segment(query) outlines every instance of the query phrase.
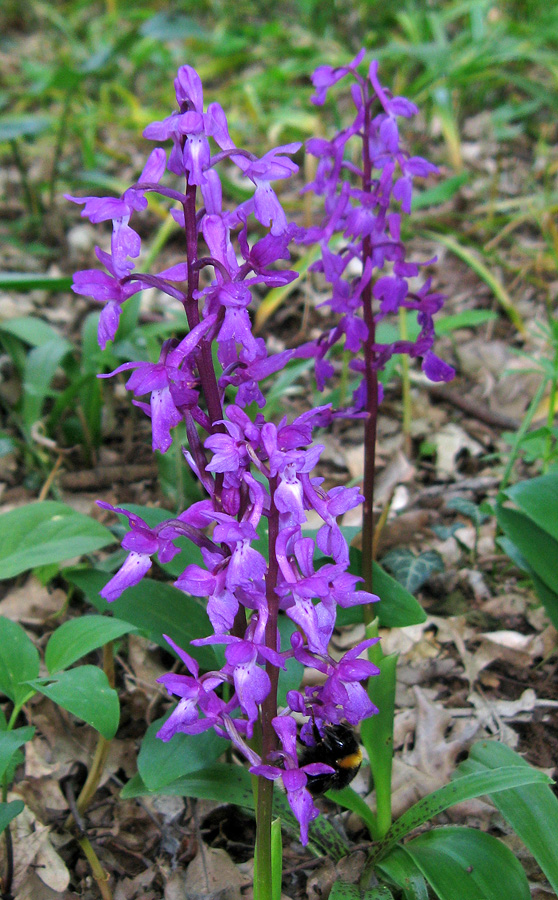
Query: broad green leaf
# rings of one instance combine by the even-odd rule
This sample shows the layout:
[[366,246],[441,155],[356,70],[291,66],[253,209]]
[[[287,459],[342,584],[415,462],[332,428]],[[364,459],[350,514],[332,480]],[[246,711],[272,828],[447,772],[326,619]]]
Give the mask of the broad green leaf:
[[[470,178],[469,173],[461,173],[444,179],[438,184],[423,191],[413,191],[412,204],[412,211],[437,206],[450,200]],[[436,323],[437,327],[441,319],[437,319]]]
[[10,802],[0,802],[0,833],[2,833],[14,818],[22,812],[24,808],[24,803],[20,800],[15,800]]
[[540,527],[528,516],[522,512],[499,505],[497,509],[497,516],[498,522],[505,534],[517,548],[528,564],[553,592],[558,591],[558,572],[555,561],[558,557],[558,542],[545,530]]
[[[558,856],[556,852],[556,836],[558,832],[558,800],[548,785],[534,783],[496,793],[490,798],[534,857],[555,891],[558,895]],[[508,747],[496,741],[480,741],[472,747],[469,758],[459,766],[455,774],[457,783],[471,772],[483,772],[496,770],[501,767],[513,766],[522,771],[532,769],[521,757]]]
[[478,505],[467,499],[459,496],[450,498],[446,504],[446,508],[451,509],[470,519],[473,524],[477,527],[483,524],[490,517],[485,513],[481,512]]
[[550,473],[525,481],[521,482],[506,490],[505,494],[511,500],[542,529],[558,541],[558,473]]
[[406,811],[394,824],[374,852],[375,858],[381,858],[391,846],[411,831],[453,805],[487,794],[493,795],[497,792],[527,784],[549,784],[552,780],[543,773],[528,766],[520,768],[509,765],[503,768],[466,775],[455,780],[423,798]]
[[45,654],[45,662],[48,670],[51,674],[67,668],[79,659],[96,649],[111,641],[115,640],[123,635],[138,630],[128,622],[106,616],[95,616],[89,615],[73,619],[64,623],[53,633],[48,642]]
[[212,729],[197,735],[178,733],[170,741],[166,742],[156,737],[158,731],[171,715],[171,712],[150,725],[143,739],[137,761],[139,774],[149,790],[156,791],[174,781],[211,765],[221,756],[230,745],[229,741],[219,737]]
[[492,836],[476,829],[451,826],[433,830],[419,836],[405,844],[405,849],[432,887],[440,900],[499,900],[506,897],[515,900],[530,900],[531,896],[527,879],[521,865],[507,846]]
[[361,892],[359,888],[356,884],[352,884],[339,881],[336,881],[332,886],[329,896],[330,900],[361,900]]
[[4,775],[14,754],[19,748],[33,737],[35,730],[34,726],[26,726],[8,731],[0,731],[0,781]]
[[[41,346],[59,338],[58,332],[44,320],[29,316],[11,319],[0,324],[0,333],[8,333],[18,338],[25,343],[33,347]],[[0,274],[0,287],[2,286],[1,281],[2,277]],[[29,276],[36,278],[40,276]]]
[[401,584],[386,572],[378,563],[373,563],[373,589],[380,597],[380,601],[374,608],[379,620],[379,626],[385,628],[405,627],[409,625],[423,623],[426,619],[426,614],[414,596]]
[[[426,618],[426,614],[417,600],[395,579],[384,570],[378,563],[373,563],[373,590],[380,598],[380,602],[375,605],[374,611],[378,618],[380,627],[388,628],[403,627],[424,622]],[[337,615],[337,625],[343,625],[358,623],[363,621],[362,607],[354,606],[346,609],[338,608]],[[350,552],[351,561],[350,570],[355,575],[361,575],[361,551],[351,547]]]
[[374,866],[375,870],[402,890],[405,900],[428,900],[428,889],[424,877],[417,868],[416,864],[412,860],[405,852],[404,847],[392,847],[388,856],[382,859],[380,863]]
[[427,551],[416,556],[411,550],[405,548],[397,548],[390,551],[383,557],[382,564],[392,572],[395,577],[409,593],[414,594],[429,578],[435,572],[441,572],[444,568],[443,562],[439,554],[435,551]]
[[390,890],[386,885],[378,885],[376,887],[363,891],[361,895],[362,900],[394,900],[394,896]]
[[202,667],[209,670],[216,667],[217,659],[212,646],[190,647],[190,640],[207,636],[213,632],[205,609],[197,599],[186,595],[176,588],[163,582],[144,578],[140,584],[128,589],[116,600],[109,603],[99,596],[99,592],[109,580],[106,574],[95,569],[64,569],[64,577],[83,591],[92,605],[100,612],[110,611],[120,619],[137,627],[151,640],[174,655],[163,635],[167,634],[199,662]]
[[57,674],[47,678],[36,679],[29,683],[35,690],[40,692],[57,704],[89,724],[98,731],[108,740],[113,739],[118,727],[120,714],[118,694],[110,685],[104,671],[94,666],[84,665]]
[[463,328],[477,327],[481,325],[497,319],[498,317],[497,313],[491,310],[478,309],[465,310],[456,314],[436,317],[436,334],[439,335],[451,333],[456,330]]
[[33,693],[24,682],[37,677],[39,673],[39,655],[36,648],[21,626],[4,617],[0,617],[0,692],[5,694],[15,706],[21,706]]
[[33,349],[28,353],[24,370],[23,387],[24,391],[22,409],[22,416],[24,424],[28,430],[41,418],[45,401],[51,394],[51,381],[63,359],[72,349],[71,344],[58,336],[57,338]]
[[76,511],[65,504],[53,501],[42,501],[15,509],[0,516],[0,531],[2,538],[0,553],[0,579],[7,579],[34,567],[60,561],[92,552],[115,541],[110,531],[93,519]]
[[[380,669],[380,675],[369,678],[368,685],[368,695],[379,711],[361,723],[361,736],[368,753],[376,790],[377,808],[381,811],[382,821],[376,816],[376,833],[371,831],[372,838],[377,840],[385,834],[391,823],[391,783],[393,756],[393,729],[397,662],[398,654],[382,655],[378,645],[369,648],[369,657]],[[367,631],[367,636],[372,636],[375,630],[371,625]]]
[[376,833],[376,818],[372,811],[363,798],[349,785],[341,790],[329,791],[325,794],[331,801],[356,814],[365,822],[372,836]]

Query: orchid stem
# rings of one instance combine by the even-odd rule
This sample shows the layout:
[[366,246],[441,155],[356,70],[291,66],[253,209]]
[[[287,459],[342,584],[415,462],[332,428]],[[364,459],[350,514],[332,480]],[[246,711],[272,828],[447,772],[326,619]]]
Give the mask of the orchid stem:
[[[411,395],[409,369],[409,358],[406,354],[402,354],[401,359],[402,406],[402,429],[405,455],[410,459],[412,452],[411,428],[412,414]],[[401,341],[405,341],[408,339],[407,318],[407,311],[404,307],[400,307],[399,312],[399,320]]]

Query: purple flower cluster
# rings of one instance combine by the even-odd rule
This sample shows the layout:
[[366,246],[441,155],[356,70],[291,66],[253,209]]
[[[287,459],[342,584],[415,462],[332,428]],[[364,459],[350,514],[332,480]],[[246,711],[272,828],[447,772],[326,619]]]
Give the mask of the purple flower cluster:
[[[316,377],[320,390],[334,370],[326,356],[335,343],[344,339],[344,347],[353,357],[349,367],[362,376],[353,398],[352,415],[372,408],[367,393],[372,383],[370,371],[382,370],[392,355],[402,353],[421,358],[423,371],[432,381],[447,381],[453,378],[454,370],[432,352],[434,337],[433,315],[442,307],[444,296],[431,291],[430,279],[417,290],[410,290],[409,279],[419,275],[420,264],[406,260],[406,249],[401,238],[401,213],[410,214],[414,177],[425,177],[437,171],[435,166],[421,157],[409,155],[401,141],[397,119],[413,117],[418,111],[416,106],[404,97],[394,97],[378,80],[376,60],[370,64],[367,79],[356,71],[366,52],[362,49],[349,65],[333,69],[329,66],[320,66],[312,78],[316,91],[313,103],[324,104],[329,88],[349,75],[353,81],[350,91],[356,112],[353,122],[330,140],[315,137],[305,147],[318,161],[315,180],[305,188],[324,198],[325,215],[320,225],[305,230],[297,239],[304,243],[320,243],[322,257],[311,269],[322,273],[332,294],[325,303],[340,317],[337,325],[315,342],[298,350],[298,355],[316,358]],[[416,341],[398,340],[388,344],[379,343],[374,335],[377,323],[401,309],[416,310],[420,332]],[[360,164],[354,164],[353,140],[361,142]]]
[[[207,611],[214,633],[193,644],[224,644],[225,663],[219,671],[201,673],[195,659],[167,638],[190,674],[168,674],[159,679],[180,701],[158,734],[165,742],[178,732],[196,734],[211,728],[231,740],[257,773],[271,780],[281,776],[305,843],[310,822],[318,813],[306,785],[308,776],[325,772],[328,766],[298,766],[294,712],[308,720],[302,732],[308,744],[313,741],[310,719],[318,730],[345,719],[353,725],[376,712],[362,682],[379,670],[359,655],[374,641],[366,641],[337,661],[328,652],[338,607],[374,602],[379,598],[357,587],[361,579],[348,572],[349,550],[339,524],[342,515],[363,501],[357,488],[336,487],[327,492],[313,472],[324,447],[312,444],[312,429],[332,419],[328,405],[305,413],[291,422],[268,423],[261,411],[249,416],[247,409],[266,406],[260,383],[295,355],[289,350],[268,357],[264,341],[253,336],[248,309],[253,285],[282,286],[295,279],[296,273],[274,265],[289,258],[288,246],[298,228],[289,223],[271,183],[298,171],[290,156],[299,149],[299,144],[284,145],[258,158],[233,144],[223,109],[215,102],[204,110],[202,86],[195,69],[183,65],[174,83],[179,110],[144,130],[148,139],[173,141],[169,159],[160,147],[152,152],[138,182],[119,198],[68,198],[84,205],[82,214],[94,222],[113,220],[111,252],[96,251],[106,270],[75,273],[74,290],[103,304],[98,335],[102,348],[115,335],[123,302],[138,290],[153,286],[183,303],[190,331],[183,340],[165,340],[158,362],[127,362],[110,374],[133,370],[126,384],[139,407],[151,418],[153,448],[165,453],[172,443],[171,430],[184,421],[189,441],[183,455],[208,495],[176,517],[151,528],[138,516],[105,503],[101,505],[127,517],[130,528],[122,543],[129,556],[101,593],[110,602],[126,588],[139,583],[151,567],[154,553],[163,564],[180,552],[175,540],[185,535],[200,548],[204,566],[188,564],[174,584],[187,594],[207,599]],[[133,272],[140,251],[140,237],[128,222],[133,212],[146,208],[146,194],[153,191],[175,203],[172,214],[185,233],[186,260],[154,275]],[[287,708],[277,710],[277,675],[291,657],[323,674],[320,685],[289,693]],[[254,195],[231,212],[224,209],[217,163],[236,167],[254,186]],[[260,756],[249,746],[260,715],[269,722]],[[290,641],[281,646],[277,617],[286,615],[294,624]],[[302,530],[312,509],[322,522],[314,541]],[[162,184],[165,171],[186,181],[183,191]],[[253,218],[268,232],[252,242]],[[267,557],[260,535],[268,531]],[[206,268],[211,275],[202,282],[199,274]]]

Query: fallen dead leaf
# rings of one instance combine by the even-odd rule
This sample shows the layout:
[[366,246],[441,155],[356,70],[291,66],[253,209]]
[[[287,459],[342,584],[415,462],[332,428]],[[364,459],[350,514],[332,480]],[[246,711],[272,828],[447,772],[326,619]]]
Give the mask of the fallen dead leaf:
[[[41,823],[29,808],[25,807],[11,824],[14,854],[14,870],[13,893],[16,898],[26,894],[31,897],[26,881],[34,872],[41,882],[58,895],[68,888],[70,877],[67,867],[52,845],[50,838],[50,827]],[[5,844],[2,840],[0,852],[0,863],[4,872],[5,860]],[[7,799],[19,799],[18,793],[12,792]]]
[[197,855],[188,866],[184,880],[184,895],[168,896],[165,890],[165,900],[210,900],[241,900],[240,886],[243,881],[242,876],[228,854],[223,849],[214,849],[202,843]]
[[438,478],[444,480],[457,475],[457,468],[458,456],[465,450],[473,457],[482,455],[485,451],[481,444],[471,438],[464,429],[454,423],[448,423],[431,437],[436,448],[436,474]]
[[6,593],[1,602],[0,608],[2,616],[24,625],[41,625],[63,608],[66,601],[66,593],[60,589],[49,589],[34,577],[29,577],[21,587],[14,588]]

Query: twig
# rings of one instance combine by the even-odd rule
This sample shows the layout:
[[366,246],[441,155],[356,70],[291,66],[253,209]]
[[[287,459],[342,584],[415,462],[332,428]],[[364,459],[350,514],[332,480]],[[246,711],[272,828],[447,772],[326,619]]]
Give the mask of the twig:
[[430,382],[424,384],[428,389],[431,396],[442,400],[460,409],[476,419],[496,428],[515,431],[519,428],[518,420],[491,409],[486,405],[468,397],[451,388]]

